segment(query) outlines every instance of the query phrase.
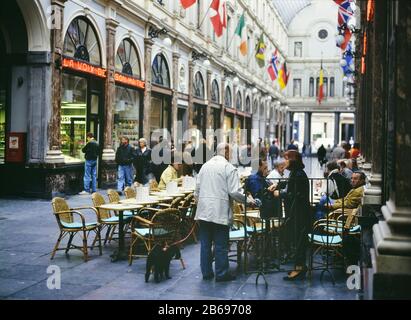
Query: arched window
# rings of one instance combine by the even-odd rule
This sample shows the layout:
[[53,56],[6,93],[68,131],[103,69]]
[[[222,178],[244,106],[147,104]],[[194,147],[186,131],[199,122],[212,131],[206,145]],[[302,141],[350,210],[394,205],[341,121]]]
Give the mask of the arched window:
[[169,69],[166,61],[163,55],[161,54],[157,54],[154,59],[152,66],[152,82],[155,84],[160,85],[166,87],[170,87],[170,80]]
[[139,78],[141,78],[141,73],[139,57],[136,48],[130,39],[125,39],[121,41],[121,42],[117,50],[115,65],[116,71]]
[[204,87],[204,83],[203,78],[200,72],[197,72],[195,76],[194,83],[193,82],[194,90],[194,96],[198,98],[204,99],[205,96],[204,91],[205,93]]
[[245,110],[247,113],[251,113],[251,101],[249,97],[247,97],[246,100],[246,106]]
[[211,95],[211,101],[217,104],[221,103],[220,102],[220,98],[219,87],[217,80],[215,80],[212,82]]
[[231,89],[227,86],[225,91],[224,100],[224,106],[227,108],[232,108],[232,98]]
[[236,109],[241,111],[242,109],[242,97],[240,91],[238,91],[237,94],[236,105]]
[[95,65],[101,65],[101,56],[100,47],[95,29],[87,19],[83,17],[76,17],[70,24],[66,33],[64,41],[64,55],[88,62]]

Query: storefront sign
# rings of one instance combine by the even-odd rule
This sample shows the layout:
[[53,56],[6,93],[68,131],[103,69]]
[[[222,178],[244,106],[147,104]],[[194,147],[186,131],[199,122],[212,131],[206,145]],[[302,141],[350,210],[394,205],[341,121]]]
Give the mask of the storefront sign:
[[114,77],[115,81],[123,84],[143,89],[145,88],[145,84],[144,81],[128,76],[119,73],[115,73]]
[[102,68],[88,64],[88,63],[68,58],[63,58],[62,64],[63,68],[71,69],[74,70],[86,73],[103,78],[106,78],[106,70]]

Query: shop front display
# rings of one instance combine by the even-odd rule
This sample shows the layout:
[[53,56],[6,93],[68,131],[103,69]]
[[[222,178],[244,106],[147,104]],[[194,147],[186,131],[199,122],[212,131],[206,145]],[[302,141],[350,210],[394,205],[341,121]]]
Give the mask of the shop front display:
[[61,115],[60,129],[61,141],[61,149],[65,159],[65,163],[75,163],[84,161],[84,154],[80,151],[86,143],[86,136],[87,132],[92,132],[98,142],[100,140],[102,127],[101,114],[102,116],[104,89],[104,79],[106,76],[106,70],[101,67],[101,55],[100,48],[94,28],[86,18],[82,17],[77,17],[70,24],[65,36],[63,57],[62,64],[63,69],[62,80]]
[[142,137],[142,118],[141,120],[144,83],[141,79],[141,69],[140,62],[137,50],[135,46],[131,40],[127,38],[122,40],[117,50],[115,68],[116,68],[115,79],[116,82],[115,97],[113,109],[114,118],[113,137],[113,143],[115,151],[119,147],[121,137],[128,137],[131,145],[137,145],[139,137]]
[[[172,118],[171,113],[171,104],[172,92],[170,88],[170,74],[167,62],[163,54],[157,54],[154,59],[152,65],[152,84],[153,82],[151,101],[151,108],[149,116],[150,130],[150,137],[145,137],[146,139],[151,140],[151,136],[154,131],[163,130],[161,134],[163,138],[168,139],[167,133],[171,132],[171,122]],[[157,134],[156,141],[160,137]]]

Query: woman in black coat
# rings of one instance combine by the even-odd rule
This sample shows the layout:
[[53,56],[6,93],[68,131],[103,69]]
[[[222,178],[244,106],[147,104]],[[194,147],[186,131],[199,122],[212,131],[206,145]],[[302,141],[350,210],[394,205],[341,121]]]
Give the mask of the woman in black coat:
[[288,221],[287,223],[290,228],[287,228],[294,236],[296,246],[295,261],[295,269],[289,273],[289,275],[283,279],[289,281],[300,279],[304,277],[307,270],[306,263],[306,252],[308,244],[308,234],[310,229],[311,221],[309,195],[309,181],[304,169],[305,167],[302,161],[302,155],[297,151],[291,150],[286,152],[285,156],[287,163],[287,168],[290,172],[289,180],[285,188],[274,192],[274,196],[283,198]]

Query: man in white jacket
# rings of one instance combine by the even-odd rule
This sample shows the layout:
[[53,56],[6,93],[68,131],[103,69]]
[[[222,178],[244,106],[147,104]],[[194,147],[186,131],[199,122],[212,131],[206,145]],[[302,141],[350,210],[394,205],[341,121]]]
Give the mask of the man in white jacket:
[[[214,278],[214,274],[212,266],[212,244],[214,241],[215,249],[215,271],[216,281],[230,281],[236,278],[229,273],[228,247],[229,241],[229,228],[233,221],[232,204],[233,200],[244,203],[245,195],[241,192],[240,181],[237,170],[229,161],[231,157],[231,150],[229,145],[225,143],[221,143],[217,146],[216,155],[203,165],[197,177],[195,196],[197,203],[197,210],[195,219],[199,221],[199,234],[201,245],[201,269],[204,280],[210,280]],[[254,206],[255,202],[251,198],[246,201]]]

